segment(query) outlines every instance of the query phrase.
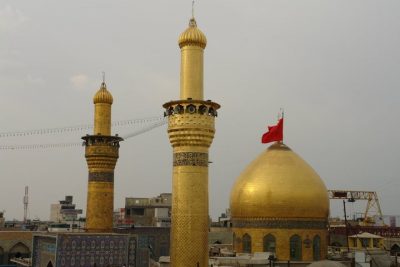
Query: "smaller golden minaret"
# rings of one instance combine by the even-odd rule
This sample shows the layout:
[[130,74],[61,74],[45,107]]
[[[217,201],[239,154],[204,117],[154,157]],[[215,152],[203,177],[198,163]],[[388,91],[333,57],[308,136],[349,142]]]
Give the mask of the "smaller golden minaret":
[[209,226],[208,191],[208,168],[209,160],[208,156],[209,148],[213,140],[215,131],[215,118],[220,105],[209,100],[204,101],[203,90],[203,56],[207,41],[205,36],[197,27],[195,19],[191,17],[189,27],[180,35],[178,43],[181,50],[180,95],[180,100],[172,101],[164,104],[165,114],[168,118],[168,133],[170,142],[173,148],[172,206],[171,234],[171,267],[201,267],[208,266],[208,232]]
[[82,138],[86,147],[85,154],[89,170],[88,183],[86,222],[86,228],[88,232],[111,232],[113,225],[114,180],[114,169],[118,158],[119,144],[123,139],[117,135],[111,137],[111,106],[113,102],[113,97],[107,89],[104,80],[100,88],[93,98],[95,107],[94,122],[94,135],[87,135]]

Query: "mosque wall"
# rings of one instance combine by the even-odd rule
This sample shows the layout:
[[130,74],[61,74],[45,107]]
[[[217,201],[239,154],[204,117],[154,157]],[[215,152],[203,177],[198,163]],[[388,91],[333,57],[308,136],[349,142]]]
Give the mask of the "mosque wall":
[[33,232],[27,231],[0,231],[0,265],[9,263],[9,259],[17,256],[30,257],[32,249],[32,236]]
[[47,267],[50,262],[53,267],[55,263],[56,251],[56,237],[54,236],[34,236],[33,239],[33,245],[32,262],[32,266],[43,267]]
[[320,259],[325,259],[327,255],[327,239],[328,235],[327,230],[323,229],[271,229],[249,228],[233,228],[234,236],[234,250],[240,254],[246,250],[243,245],[244,243],[243,237],[247,234],[251,237],[251,253],[264,251],[264,237],[270,234],[274,236],[276,242],[275,246],[276,256],[278,260],[285,261],[290,260],[290,237],[297,235],[301,238],[301,261],[314,261],[313,245],[317,245],[313,243],[314,237],[319,236],[320,240],[319,249],[320,247]]
[[33,259],[32,257],[33,266],[46,267],[51,262],[52,266],[63,267],[86,266],[94,266],[95,263],[97,267],[118,266],[136,266],[136,256],[137,238],[136,236],[112,234],[69,234],[48,235],[34,236]]

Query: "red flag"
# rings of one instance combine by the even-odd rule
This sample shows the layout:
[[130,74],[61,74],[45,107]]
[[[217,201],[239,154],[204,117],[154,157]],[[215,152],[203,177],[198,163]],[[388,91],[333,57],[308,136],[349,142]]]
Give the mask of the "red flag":
[[275,141],[282,141],[283,139],[283,118],[281,118],[280,120],[279,118],[278,124],[274,126],[268,126],[268,132],[264,133],[262,137],[262,143],[267,143]]

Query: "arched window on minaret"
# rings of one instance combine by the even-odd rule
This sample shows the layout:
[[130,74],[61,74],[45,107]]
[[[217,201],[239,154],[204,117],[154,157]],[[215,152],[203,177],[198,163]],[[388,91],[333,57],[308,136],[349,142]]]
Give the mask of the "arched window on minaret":
[[321,239],[319,235],[316,235],[313,239],[313,258],[315,261],[319,261],[321,258]]
[[276,251],[276,238],[271,234],[267,234],[269,235],[264,236],[263,240],[263,244],[264,252],[268,252],[275,253]]
[[243,253],[251,253],[251,249],[252,243],[251,237],[250,235],[246,233],[247,234],[243,235],[242,241]]
[[301,237],[297,235],[293,235],[290,239],[290,260],[295,261],[301,261],[302,259],[302,242]]

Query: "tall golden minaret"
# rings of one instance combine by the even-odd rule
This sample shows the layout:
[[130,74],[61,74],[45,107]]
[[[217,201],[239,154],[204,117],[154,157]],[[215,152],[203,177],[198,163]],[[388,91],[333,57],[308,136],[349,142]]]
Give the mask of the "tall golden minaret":
[[114,180],[114,169],[118,158],[119,144],[123,139],[117,136],[111,136],[111,106],[113,102],[113,97],[107,89],[104,80],[100,88],[93,98],[95,107],[94,122],[94,135],[87,135],[82,138],[86,147],[85,154],[89,170],[88,183],[86,222],[86,228],[88,232],[111,232],[113,225]]
[[171,267],[201,267],[208,266],[208,232],[209,224],[208,201],[208,151],[213,139],[215,131],[214,122],[219,104],[203,99],[203,53],[207,41],[205,36],[197,27],[196,22],[193,17],[189,23],[189,27],[180,35],[178,44],[181,49],[180,100],[169,102],[163,105],[169,123],[168,130],[169,138],[173,148],[172,215],[171,240]]

